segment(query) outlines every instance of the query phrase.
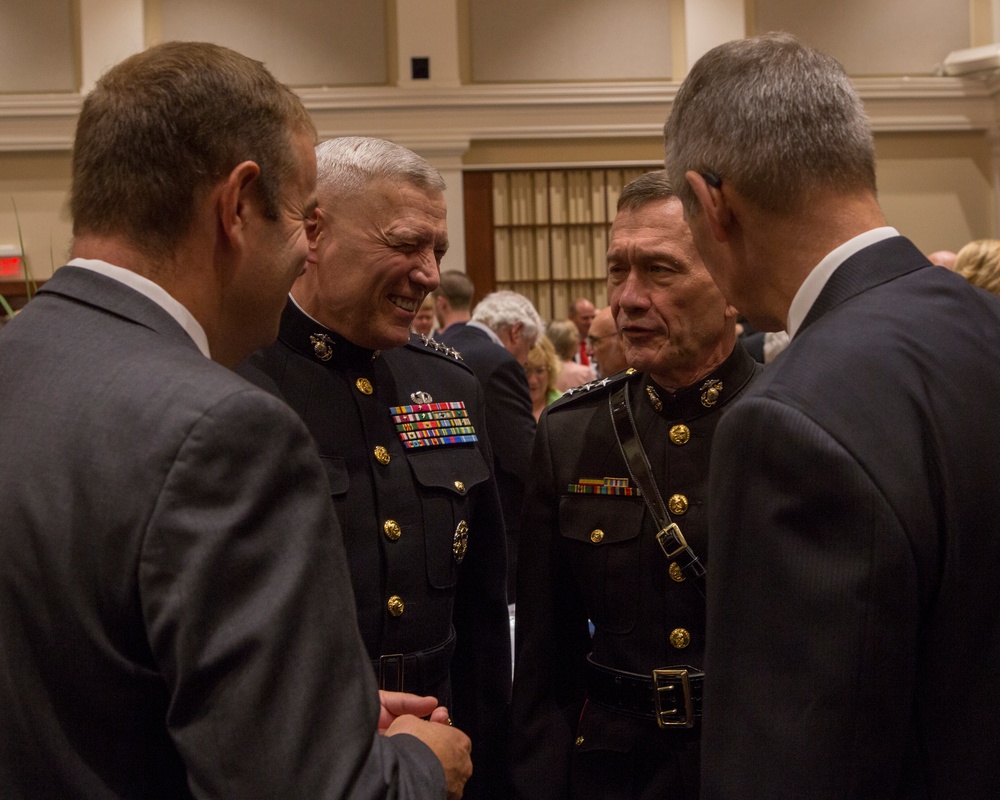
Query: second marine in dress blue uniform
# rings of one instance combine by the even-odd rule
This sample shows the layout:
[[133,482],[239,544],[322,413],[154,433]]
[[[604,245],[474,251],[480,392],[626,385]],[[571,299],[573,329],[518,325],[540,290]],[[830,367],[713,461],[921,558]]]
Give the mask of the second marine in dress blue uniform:
[[[725,408],[741,394],[759,367],[740,345],[711,375],[672,395],[635,369],[570,391],[543,414],[539,425],[525,510],[518,589],[514,725],[515,779],[519,798],[596,798],[696,797],[701,679],[704,652],[705,614],[703,595],[657,544],[655,523],[619,449],[609,407],[611,393],[626,384],[638,432],[654,479],[673,518],[696,555],[706,558],[706,494],[711,435]],[[682,684],[668,677],[662,685],[659,711],[678,706],[678,713],[664,715],[667,727],[657,725],[653,670],[687,668],[694,719],[685,719]]]

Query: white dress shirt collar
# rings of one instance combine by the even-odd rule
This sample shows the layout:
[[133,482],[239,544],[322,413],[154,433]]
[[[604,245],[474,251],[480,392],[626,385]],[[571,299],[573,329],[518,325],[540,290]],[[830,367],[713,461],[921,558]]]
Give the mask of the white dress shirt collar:
[[857,252],[877,242],[900,235],[894,227],[885,226],[870,230],[856,236],[840,245],[828,254],[813,268],[797,291],[789,308],[786,330],[790,337],[794,337],[824,287],[832,275],[841,264]]
[[75,258],[68,262],[69,266],[79,267],[90,270],[122,283],[143,295],[159,306],[177,321],[194,342],[206,358],[211,358],[208,340],[203,328],[187,308],[174,298],[162,287],[150,280],[130,270],[116,266],[101,260],[91,259]]

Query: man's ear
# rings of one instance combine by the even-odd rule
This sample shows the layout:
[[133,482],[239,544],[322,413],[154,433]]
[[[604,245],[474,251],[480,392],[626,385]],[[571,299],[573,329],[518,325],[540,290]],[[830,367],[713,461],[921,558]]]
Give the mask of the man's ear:
[[732,213],[728,200],[723,191],[723,185],[715,186],[709,185],[703,176],[697,171],[690,170],[685,173],[685,178],[693,191],[701,207],[701,211],[705,216],[711,234],[717,241],[724,242],[729,238],[728,230],[733,220]]
[[512,344],[517,344],[523,337],[523,322],[519,321],[512,324],[509,329],[509,337]]
[[258,199],[253,195],[256,181],[260,173],[260,167],[253,161],[244,161],[237,165],[230,173],[222,184],[217,205],[222,233],[232,246],[242,246],[251,209],[259,205]]

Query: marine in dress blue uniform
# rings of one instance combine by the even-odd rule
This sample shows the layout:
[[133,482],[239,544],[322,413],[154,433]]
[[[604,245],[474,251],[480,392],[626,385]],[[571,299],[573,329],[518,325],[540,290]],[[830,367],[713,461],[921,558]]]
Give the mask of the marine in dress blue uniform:
[[[241,371],[249,378],[281,395],[301,416],[316,441],[330,484],[331,497],[343,530],[361,634],[381,688],[433,696],[452,709],[453,721],[477,743],[475,769],[485,770],[497,741],[509,697],[510,667],[508,616],[505,595],[505,546],[503,521],[491,467],[493,458],[484,431],[482,389],[454,351],[414,334],[405,346],[380,352],[361,348],[313,321],[289,300],[276,344],[253,355]],[[469,425],[424,428],[436,436],[409,440],[394,417],[421,415],[421,407],[460,405],[437,422],[451,422],[465,415]]]

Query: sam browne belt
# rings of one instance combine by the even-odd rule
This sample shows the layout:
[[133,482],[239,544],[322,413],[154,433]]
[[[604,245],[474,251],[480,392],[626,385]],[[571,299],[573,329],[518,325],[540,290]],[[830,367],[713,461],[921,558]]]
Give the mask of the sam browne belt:
[[587,655],[587,684],[588,700],[627,715],[655,720],[660,728],[693,728],[700,719],[704,673],[686,666],[657,669],[646,675],[616,670],[596,663]]

